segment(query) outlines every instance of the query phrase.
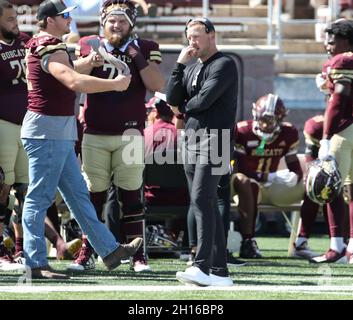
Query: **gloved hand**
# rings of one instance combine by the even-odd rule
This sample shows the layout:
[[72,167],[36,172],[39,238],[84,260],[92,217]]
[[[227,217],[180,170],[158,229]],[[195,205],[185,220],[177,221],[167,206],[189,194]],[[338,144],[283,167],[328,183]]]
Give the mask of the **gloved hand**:
[[269,172],[267,179],[267,183],[271,184],[276,180],[277,176],[277,172],[271,172],[270,174]]
[[128,54],[132,59],[136,65],[138,70],[140,71],[148,66],[148,63],[145,58],[142,54],[139,47],[132,42],[131,41],[127,47],[127,52]]
[[327,87],[326,80],[323,75],[324,74],[320,73],[318,74],[317,74],[315,79],[316,81],[316,85],[320,91],[327,95],[329,94],[329,89]]
[[287,169],[283,169],[285,170],[280,170],[276,172],[270,173],[269,172],[268,179],[268,183],[273,184],[271,183],[275,182],[279,184],[283,184],[289,187],[293,187],[297,184],[298,180],[298,176],[293,172],[292,172]]
[[294,187],[298,182],[298,178],[297,174],[292,171],[290,171],[287,169],[285,170],[281,170],[277,172],[277,176],[276,181],[277,182],[281,184],[285,184],[288,187]]
[[321,141],[320,139],[320,146],[318,154],[318,158],[321,160],[322,160],[328,156],[330,155],[330,140],[326,139],[322,139]]

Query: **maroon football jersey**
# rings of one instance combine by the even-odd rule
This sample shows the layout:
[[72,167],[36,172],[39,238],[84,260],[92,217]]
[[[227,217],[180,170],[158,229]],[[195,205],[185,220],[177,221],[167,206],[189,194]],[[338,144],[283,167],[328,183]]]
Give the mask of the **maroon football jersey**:
[[177,145],[177,129],[173,123],[166,122],[161,119],[157,119],[153,124],[149,126],[144,130],[145,150],[145,157],[157,150],[176,149]]
[[248,120],[237,123],[237,131],[235,135],[235,148],[237,156],[236,161],[239,172],[243,173],[248,176],[253,176],[262,177],[264,173],[276,172],[281,158],[284,156],[291,154],[296,154],[299,143],[299,137],[297,129],[291,124],[287,122],[282,123],[281,130],[277,137],[275,140],[265,145],[263,155],[262,153],[258,153],[256,149],[260,146],[261,140],[253,131],[253,120]]
[[[34,112],[41,114],[53,116],[70,116],[74,115],[74,107],[76,94],[65,86],[49,73],[43,69],[43,64],[46,56],[60,50],[67,52],[67,46],[59,39],[49,35],[35,36],[27,43],[26,48],[28,49],[27,58],[28,73],[27,74],[28,96],[28,109]],[[73,64],[69,56],[71,65]]]
[[[330,60],[330,64],[328,76],[328,88],[331,95],[334,91],[335,83],[341,81],[349,82],[353,88],[353,52],[344,52],[346,53],[339,54],[335,56]],[[349,102],[345,104],[343,108],[339,106],[340,110],[338,113],[340,114],[340,118],[337,124],[333,133],[337,133],[343,130],[353,123],[353,89],[348,97]]]
[[27,87],[25,73],[26,66],[25,63],[25,43],[31,38],[24,33],[20,33],[19,37],[8,44],[4,42],[0,42],[0,97],[1,101],[0,108],[0,119],[17,124],[21,124],[27,108]]
[[[127,90],[123,92],[118,92],[114,91],[94,94],[88,94],[84,107],[83,114],[84,124],[84,132],[91,134],[114,135],[121,135],[126,129],[133,128],[143,131],[146,116],[145,101],[146,90],[139,72],[129,55],[116,49],[111,53],[129,65],[132,77],[131,82]],[[138,39],[138,45],[145,59],[158,63],[162,62],[158,44],[152,41]],[[102,67],[92,69],[91,75],[101,78],[111,79],[117,76],[119,72],[115,67],[106,62]],[[79,46],[78,50],[79,56],[87,56],[91,51],[91,47],[87,44],[87,40],[94,36],[80,38]]]

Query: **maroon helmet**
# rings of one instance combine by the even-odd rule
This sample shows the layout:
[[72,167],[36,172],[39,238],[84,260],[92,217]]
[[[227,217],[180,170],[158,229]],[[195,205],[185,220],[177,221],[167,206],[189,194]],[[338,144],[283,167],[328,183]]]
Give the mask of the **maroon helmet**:
[[288,112],[285,107],[283,101],[276,95],[272,94],[268,94],[261,97],[253,104],[252,113],[253,113],[254,125],[253,129],[255,134],[264,139],[269,140],[273,139],[275,135],[279,133],[281,128],[281,124],[284,118]]
[[109,15],[117,15],[121,14],[124,15],[129,22],[131,28],[134,28],[136,21],[137,14],[137,10],[133,2],[129,0],[106,0],[103,4],[100,10],[100,17],[101,25],[104,25]]

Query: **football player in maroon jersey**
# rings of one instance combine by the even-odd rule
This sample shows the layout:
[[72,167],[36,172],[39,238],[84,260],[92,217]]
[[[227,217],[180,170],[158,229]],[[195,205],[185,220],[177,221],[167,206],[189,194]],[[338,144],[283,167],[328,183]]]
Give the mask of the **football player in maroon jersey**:
[[[88,94],[83,110],[83,122],[84,132],[82,144],[82,153],[83,167],[91,198],[99,217],[101,217],[106,195],[111,183],[112,173],[114,176],[113,183],[118,190],[119,199],[122,204],[123,220],[123,230],[127,240],[143,235],[143,208],[140,197],[140,189],[142,184],[144,164],[143,155],[144,144],[143,133],[145,121],[145,100],[146,90],[155,91],[161,91],[164,85],[164,80],[158,65],[161,61],[161,55],[158,44],[154,42],[138,38],[133,31],[136,21],[136,8],[131,0],[107,0],[102,5],[100,18],[105,38],[100,38],[101,44],[107,52],[126,63],[131,73],[131,84],[125,92],[111,92],[95,94]],[[101,67],[92,69],[90,74],[100,78],[109,79],[123,72],[115,67],[106,60]],[[79,256],[70,267],[73,270],[84,270],[87,262],[94,251],[85,239],[85,245],[81,251]],[[142,247],[134,257],[132,266],[136,272],[150,271]],[[83,37],[79,43],[79,57],[85,57],[92,52],[91,41],[98,36]],[[127,149],[132,147],[135,154],[134,159],[124,159]]]
[[[353,163],[352,159],[353,153],[353,90],[352,86],[353,62],[353,22],[345,19],[339,19],[326,28],[325,32],[327,33],[326,44],[326,50],[331,55],[329,71],[327,77],[327,85],[329,92],[329,98],[327,102],[324,118],[323,129],[323,135],[320,141],[320,148],[318,154],[319,159],[324,159],[329,155],[334,157],[338,164],[338,168],[344,181],[347,176],[353,177]],[[328,219],[330,231],[330,246],[328,251],[322,255],[311,259],[310,262],[323,263],[347,263],[348,258],[350,262],[353,249],[353,238],[350,239],[347,250],[343,239],[344,209],[344,205],[343,192],[338,197],[328,204]]]
[[[313,202],[305,193],[303,204],[301,208],[301,220],[302,218],[301,228],[295,243],[293,253],[292,251],[292,256],[296,257],[309,259],[317,256],[308,248],[308,240],[319,209],[319,204]],[[306,146],[305,153],[305,159],[307,163],[309,163],[317,158],[323,131],[324,115],[317,115],[305,121],[304,132]],[[345,199],[348,204],[349,208],[350,232],[350,238],[353,238],[353,218],[352,187],[349,175],[344,182],[344,187],[346,191],[347,199]],[[325,219],[327,220],[327,205],[323,205]],[[330,235],[332,230],[330,229]]]
[[[238,196],[240,213],[240,228],[243,239],[240,250],[240,258],[262,258],[261,254],[254,237],[255,222],[257,214],[257,204],[286,205],[300,201],[303,197],[304,189],[302,181],[302,171],[297,154],[297,150],[299,143],[298,131],[291,123],[282,121],[288,112],[278,95],[268,94],[257,100],[253,107],[253,119],[237,123],[235,135],[235,160],[237,171],[233,178],[233,187]],[[284,157],[288,169],[279,170],[279,165],[281,157]]]
[[[0,264],[11,263],[13,260],[11,255],[6,249],[3,243],[3,223],[7,214],[12,212],[8,208],[8,197],[12,186],[15,182],[19,185],[28,183],[27,162],[27,158],[20,139],[20,132],[22,120],[26,111],[27,99],[27,92],[25,74],[25,51],[24,46],[25,42],[29,40],[29,36],[19,31],[16,12],[11,4],[8,1],[0,0],[0,70],[1,74],[0,83],[0,97],[1,101],[0,112],[0,165],[3,169],[5,174],[4,186],[0,198]],[[23,237],[20,222],[20,213],[18,209],[15,218],[14,228],[16,236],[17,251],[18,255],[22,250]],[[23,203],[20,203],[15,207],[20,208]],[[17,194],[23,190],[19,188]]]

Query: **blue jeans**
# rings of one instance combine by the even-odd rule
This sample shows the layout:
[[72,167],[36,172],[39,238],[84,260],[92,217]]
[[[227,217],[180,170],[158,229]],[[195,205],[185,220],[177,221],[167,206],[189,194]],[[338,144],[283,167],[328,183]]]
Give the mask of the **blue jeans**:
[[64,200],[80,226],[84,234],[88,236],[89,241],[99,255],[103,258],[112,252],[119,246],[114,237],[103,223],[99,222],[96,212],[90,200],[86,184],[81,173],[77,159],[74,150],[74,141],[64,140],[30,139],[22,139],[24,147],[27,153],[29,160],[29,185],[24,205],[23,212],[24,252],[27,264],[31,269],[48,265],[45,239],[44,234],[44,221],[47,209],[52,205],[58,188]]

